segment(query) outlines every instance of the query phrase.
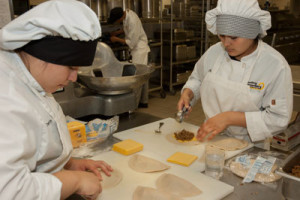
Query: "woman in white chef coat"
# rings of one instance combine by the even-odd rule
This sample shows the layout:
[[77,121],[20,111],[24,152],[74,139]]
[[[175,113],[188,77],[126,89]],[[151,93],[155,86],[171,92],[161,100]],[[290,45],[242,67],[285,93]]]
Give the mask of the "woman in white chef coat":
[[101,191],[99,167],[108,177],[113,169],[103,161],[96,161],[85,159],[71,159],[72,146],[64,115],[60,107],[51,94],[58,89],[67,85],[69,81],[75,81],[77,77],[78,66],[88,66],[92,64],[94,57],[98,39],[101,35],[101,30],[99,22],[94,12],[83,3],[73,0],[53,0],[40,4],[9,23],[0,30],[0,124],[1,128],[0,139],[0,199],[64,199],[75,192],[89,199],[95,199]]
[[[116,31],[111,33],[111,37],[110,39],[113,43],[118,42],[123,44],[127,44],[130,50],[132,57],[132,63],[148,65],[148,53],[151,51],[148,45],[148,41],[147,36],[144,30],[141,22],[139,18],[136,13],[129,9],[124,10],[120,7],[114,7],[110,12],[110,16],[107,23],[114,24],[119,24],[123,23],[123,29]],[[148,82],[143,87],[141,100],[140,101],[140,105],[143,107],[147,107],[148,99]],[[122,34],[125,33],[125,39],[118,37],[118,35]]]
[[263,140],[271,136],[280,132],[286,128],[290,119],[292,111],[292,81],[290,68],[284,57],[277,51],[261,40],[266,35],[266,31],[271,27],[271,17],[269,12],[261,10],[258,4],[257,0],[219,0],[216,8],[211,10],[206,13],[206,21],[208,30],[219,37],[221,41],[209,48],[196,64],[192,73],[182,90],[181,96],[177,106],[179,111],[184,107],[188,108],[201,98],[202,107],[207,119],[200,127],[197,134],[198,140],[211,139],[216,135],[223,132],[241,139],[250,139],[254,142]]

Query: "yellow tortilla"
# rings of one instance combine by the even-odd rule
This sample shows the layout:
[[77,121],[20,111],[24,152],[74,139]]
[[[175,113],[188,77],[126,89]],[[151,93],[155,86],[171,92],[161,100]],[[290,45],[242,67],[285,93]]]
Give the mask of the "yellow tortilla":
[[165,192],[180,196],[181,197],[189,197],[196,196],[202,193],[202,191],[195,186],[195,185],[184,179],[172,174],[164,173],[157,179],[156,183],[156,187],[160,190],[165,191]]
[[171,167],[161,162],[156,160],[142,155],[136,154],[132,156],[128,162],[129,167],[136,171],[146,173],[162,171],[170,168]]
[[248,142],[247,141],[234,138],[224,138],[226,139],[221,139],[217,141],[211,143],[210,145],[215,146],[220,149],[222,149],[226,151],[233,151],[242,149],[248,146]]
[[123,177],[122,173],[117,169],[114,168],[114,171],[111,172],[111,176],[108,176],[101,171],[101,175],[103,180],[101,182],[102,188],[105,189],[111,188],[114,187],[120,183]]
[[182,198],[172,194],[159,190],[153,188],[147,187],[138,186],[134,192],[133,196],[133,200],[182,200]]

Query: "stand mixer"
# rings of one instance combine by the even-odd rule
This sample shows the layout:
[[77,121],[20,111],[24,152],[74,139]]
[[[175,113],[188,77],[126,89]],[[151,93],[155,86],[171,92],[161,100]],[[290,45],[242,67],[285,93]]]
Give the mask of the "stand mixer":
[[76,83],[71,83],[63,89],[53,94],[58,103],[60,104],[65,115],[69,115],[74,118],[77,118],[90,115],[97,115],[112,116],[131,111],[137,109],[141,94],[142,85],[150,78],[150,74],[155,70],[148,65],[135,64],[124,62],[120,62],[116,59],[114,54],[110,47],[104,43],[99,42],[97,48],[93,65],[89,67],[80,67],[78,74],[78,79]]

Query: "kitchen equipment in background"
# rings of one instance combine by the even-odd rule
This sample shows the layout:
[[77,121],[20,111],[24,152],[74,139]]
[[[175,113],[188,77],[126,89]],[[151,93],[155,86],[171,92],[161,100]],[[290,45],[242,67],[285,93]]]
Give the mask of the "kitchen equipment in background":
[[159,16],[159,7],[160,3],[159,0],[142,0],[142,5],[141,3],[142,11],[142,17],[145,18],[158,18]]
[[185,5],[183,1],[181,0],[175,0],[173,4],[173,12],[175,15],[175,17],[180,17],[178,18],[185,17]]
[[191,59],[196,58],[196,46],[194,45],[192,46],[187,46],[187,59]]
[[[300,60],[300,30],[291,30],[293,31],[288,30],[286,31],[281,31],[271,34],[264,39],[265,42],[269,44],[282,54],[288,62],[288,63],[292,63],[299,62]],[[293,49],[293,51],[290,50]]]
[[201,17],[202,11],[201,6],[197,5],[191,5],[190,8],[189,12],[191,17]]
[[130,9],[132,10],[140,16],[141,16],[141,4],[140,0],[81,0],[85,3],[92,8],[97,15],[100,21],[107,21],[108,17],[109,19],[110,10],[116,7],[121,7],[125,10],[126,9]]
[[[173,60],[179,61],[183,61],[187,59],[187,46],[186,44],[182,44],[180,45],[175,45],[173,49]],[[170,46],[168,45],[164,46],[163,47],[163,55],[164,59],[170,59],[170,53],[171,55]]]
[[282,176],[283,176],[282,191],[282,195],[288,200],[295,200],[299,199],[300,193],[299,186],[300,188],[300,178],[292,174],[292,169],[296,166],[300,166],[300,148],[297,149],[299,150],[297,150],[290,155],[288,157],[284,162],[283,167],[276,172],[278,174]]
[[185,30],[186,34],[186,38],[191,38],[195,37],[195,31],[193,30]]
[[120,50],[115,52],[116,56],[119,61],[128,61],[130,58],[130,54],[128,49],[122,49],[124,50]]
[[299,19],[300,15],[300,1],[298,0],[290,0],[290,7],[291,13],[293,13],[295,17],[298,17]]
[[88,6],[90,7],[91,5],[91,1],[93,0],[78,0],[84,3]]
[[[184,29],[175,28],[172,32],[173,40],[185,40],[186,38],[186,31]],[[171,38],[171,31],[169,30],[165,30],[167,31],[163,31],[163,39],[166,40],[170,40]],[[155,38],[160,38],[160,32],[155,32],[154,34]]]
[[[299,112],[300,112],[300,65],[290,65],[292,73],[293,83],[293,93],[294,101],[293,110]],[[299,51],[300,53],[300,48]]]
[[[300,144],[300,121],[299,117],[297,118],[296,118],[294,122],[289,125],[288,128],[281,133],[277,135],[273,136],[271,146],[277,149],[279,149],[284,151],[288,151],[290,150],[299,144]],[[292,74],[293,82],[293,101],[294,105],[293,106],[293,110],[297,112],[300,112],[300,65],[290,65]]]
[[109,13],[108,9],[107,8],[107,1],[105,0],[91,0],[91,6],[90,4],[91,9],[95,12],[97,16],[100,21],[106,21],[108,17]]
[[91,67],[81,67],[78,72],[78,81],[74,83],[71,83],[61,91],[54,93],[54,97],[61,106],[65,115],[69,115],[74,118],[86,116],[94,114],[98,114],[106,116],[111,116],[135,110],[138,106],[141,93],[141,86],[150,78],[150,74],[154,71],[150,66],[144,65],[125,63],[119,62],[115,57],[110,47],[104,43],[99,42],[97,48],[95,59]]

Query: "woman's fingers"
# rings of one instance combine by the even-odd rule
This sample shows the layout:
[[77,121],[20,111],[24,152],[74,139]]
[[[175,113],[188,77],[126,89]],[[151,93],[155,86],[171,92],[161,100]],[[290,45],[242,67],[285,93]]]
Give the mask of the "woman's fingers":
[[202,124],[198,131],[198,133],[196,137],[199,141],[204,141],[205,137],[206,138],[209,140],[210,140],[214,137],[219,133],[216,128],[210,126],[204,123],[205,124]]

